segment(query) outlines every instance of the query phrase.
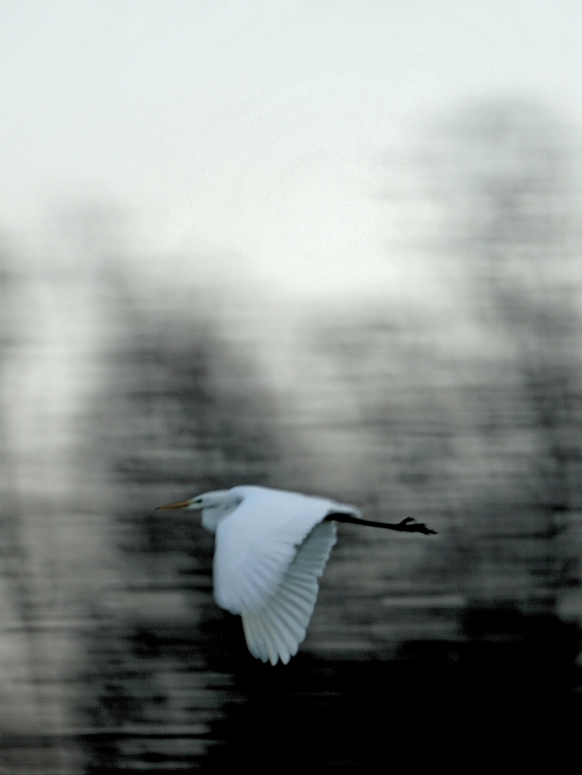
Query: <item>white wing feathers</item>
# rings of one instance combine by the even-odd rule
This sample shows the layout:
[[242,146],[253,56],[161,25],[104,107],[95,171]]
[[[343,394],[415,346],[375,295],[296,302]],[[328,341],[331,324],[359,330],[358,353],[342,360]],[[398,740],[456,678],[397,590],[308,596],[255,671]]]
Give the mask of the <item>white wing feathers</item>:
[[239,615],[243,610],[258,610],[278,588],[300,545],[315,525],[322,521],[330,510],[332,502],[299,494],[250,486],[234,487],[231,492],[241,497],[241,504],[217,525],[214,561],[214,595],[219,606]]
[[328,513],[338,511],[360,515],[356,508],[321,498],[252,486],[242,486],[231,489],[241,500],[240,505],[217,525],[214,564],[214,595],[219,606],[242,616],[245,635],[249,649],[254,656],[274,664],[280,659],[285,663],[295,654],[306,633],[306,629],[313,611],[318,591],[318,579],[322,574],[336,539],[336,524],[323,521]]
[[250,653],[264,662],[270,661],[274,666],[280,658],[285,665],[297,653],[300,643],[304,640],[309,622],[313,612],[318,592],[318,579],[322,574],[336,539],[337,528],[334,522],[322,522],[313,529],[302,543],[276,591],[260,609],[254,611],[242,609],[243,628]]

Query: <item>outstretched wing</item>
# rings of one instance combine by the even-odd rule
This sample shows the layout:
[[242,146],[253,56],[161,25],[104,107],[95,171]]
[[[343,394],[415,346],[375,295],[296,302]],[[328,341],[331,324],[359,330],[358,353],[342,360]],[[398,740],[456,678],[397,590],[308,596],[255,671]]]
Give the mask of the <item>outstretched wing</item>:
[[255,657],[275,665],[280,658],[285,665],[297,652],[300,644],[305,638],[308,625],[314,609],[318,591],[318,578],[322,575],[332,548],[336,541],[337,528],[335,522],[322,522],[313,528],[298,549],[281,582],[276,590],[257,611],[242,609],[242,620],[246,640],[250,653]]
[[217,525],[214,564],[214,593],[217,604],[233,613],[255,612],[263,608],[268,599],[275,594],[304,540],[316,525],[323,521],[326,515],[336,504],[324,499],[260,487],[242,486],[232,489],[241,499],[240,505]]

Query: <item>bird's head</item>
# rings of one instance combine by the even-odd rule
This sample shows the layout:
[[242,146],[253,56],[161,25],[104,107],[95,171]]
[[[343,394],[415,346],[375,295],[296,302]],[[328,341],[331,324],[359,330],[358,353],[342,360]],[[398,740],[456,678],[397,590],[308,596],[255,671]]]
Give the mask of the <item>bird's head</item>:
[[230,498],[230,491],[226,490],[219,490],[205,493],[195,496],[191,499],[173,503],[158,507],[155,511],[162,511],[178,509],[185,510],[193,510],[202,511],[202,523],[204,527],[214,533],[218,522],[235,508],[240,501]]

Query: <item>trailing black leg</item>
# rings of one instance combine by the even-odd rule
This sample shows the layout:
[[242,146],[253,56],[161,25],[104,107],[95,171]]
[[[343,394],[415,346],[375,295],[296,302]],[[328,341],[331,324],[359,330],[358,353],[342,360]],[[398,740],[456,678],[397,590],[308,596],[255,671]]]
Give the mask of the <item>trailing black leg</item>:
[[411,517],[404,518],[400,523],[386,523],[363,519],[357,517],[349,514],[333,512],[327,515],[324,521],[332,521],[369,526],[403,532],[429,534],[436,534],[436,531],[429,528],[423,523],[419,523]]

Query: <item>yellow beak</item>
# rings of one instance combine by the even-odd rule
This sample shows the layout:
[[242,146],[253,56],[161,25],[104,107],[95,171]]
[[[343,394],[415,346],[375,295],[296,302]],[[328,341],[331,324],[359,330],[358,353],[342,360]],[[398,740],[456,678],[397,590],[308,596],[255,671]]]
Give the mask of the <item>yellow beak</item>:
[[177,502],[166,505],[161,506],[156,508],[157,511],[164,510],[176,509],[180,509],[187,508],[190,504],[190,500],[184,500],[186,501]]

